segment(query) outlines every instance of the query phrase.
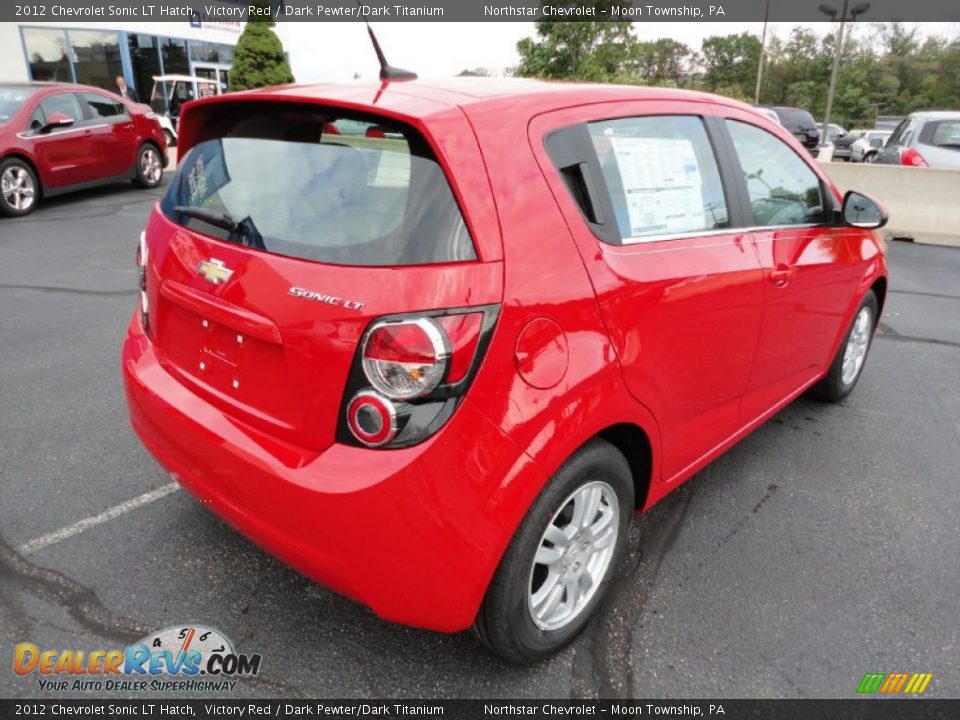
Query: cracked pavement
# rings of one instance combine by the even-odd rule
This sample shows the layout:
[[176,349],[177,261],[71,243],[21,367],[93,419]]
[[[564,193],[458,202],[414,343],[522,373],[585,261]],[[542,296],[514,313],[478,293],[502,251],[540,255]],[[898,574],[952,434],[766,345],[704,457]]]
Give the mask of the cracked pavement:
[[195,621],[221,629],[241,651],[262,654],[264,678],[241,684],[231,697],[685,697],[850,697],[864,672],[933,671],[927,697],[960,696],[960,603],[960,500],[956,491],[960,449],[960,249],[893,243],[890,248],[893,285],[860,387],[841,406],[826,406],[802,398],[633,523],[629,552],[599,616],[578,641],[554,659],[529,668],[510,667],[489,656],[466,634],[447,636],[386,624],[365,609],[297,575],[225,526],[180,491],[24,557],[12,548],[169,483],[128,428],[119,369],[119,346],[135,300],[134,244],[157,192],[119,186],[46,201],[32,217],[0,221],[0,540],[0,696],[43,697],[35,678],[18,678],[8,669],[14,643],[28,641],[47,648],[112,649],[168,625]]

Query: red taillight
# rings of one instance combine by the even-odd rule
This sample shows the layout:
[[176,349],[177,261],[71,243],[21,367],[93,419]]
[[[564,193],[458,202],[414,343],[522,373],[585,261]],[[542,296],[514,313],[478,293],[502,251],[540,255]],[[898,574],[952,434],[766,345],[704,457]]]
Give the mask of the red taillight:
[[446,333],[451,349],[451,355],[448,374],[446,380],[447,384],[456,384],[465,378],[472,364],[480,338],[483,322],[483,313],[466,313],[435,318]]
[[465,395],[492,336],[500,306],[489,305],[460,310],[436,311],[419,315],[384,318],[372,323],[358,349],[357,361],[352,370],[346,386],[337,437],[340,442],[387,449],[407,447],[423,441],[438,431],[449,419]]
[[148,331],[149,321],[149,305],[147,295],[147,273],[148,247],[146,243],[146,239],[145,232],[141,232],[136,253],[136,262],[138,273],[140,316],[141,324],[145,333]]
[[906,166],[923,167],[928,167],[928,164],[921,154],[916,150],[912,148],[904,148],[901,153],[901,164]]
[[437,387],[443,379],[451,347],[444,331],[432,317],[376,324],[371,330],[365,342],[362,353],[364,373],[374,387],[389,398],[396,400],[406,400],[427,395]]

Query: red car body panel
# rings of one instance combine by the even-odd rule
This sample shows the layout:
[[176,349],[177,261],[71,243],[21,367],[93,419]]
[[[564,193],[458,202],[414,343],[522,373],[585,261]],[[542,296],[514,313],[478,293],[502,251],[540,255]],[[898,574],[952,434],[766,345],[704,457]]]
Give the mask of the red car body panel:
[[[656,89],[498,82],[439,86],[415,82],[370,86],[286,88],[227,95],[186,105],[182,115],[181,154],[208,137],[207,113],[228,103],[312,103],[375,114],[410,124],[428,140],[447,176],[476,244],[477,261],[396,268],[343,267],[259,253],[185,230],[155,210],[147,228],[151,338],[134,314],[121,358],[133,427],[159,461],[224,520],[312,578],[368,605],[385,619],[443,631],[457,631],[471,625],[499,560],[536,495],[565,460],[589,439],[617,427],[644,441],[649,477],[637,477],[639,510],[647,508],[822,377],[865,292],[886,281],[883,241],[875,231],[823,226],[778,230],[746,228],[634,245],[607,245],[592,234],[544,149],[543,138],[552,130],[588,120],[662,113],[727,116],[762,126],[805,156],[793,137],[738,103],[693,93]],[[501,308],[490,343],[465,398],[444,426],[421,444],[391,451],[354,447],[335,441],[335,424],[357,344],[372,320],[383,314],[496,304]],[[286,295],[289,286],[318,286],[332,294],[364,302],[361,310],[298,301]],[[212,286],[197,275],[197,264],[212,256],[234,269],[234,281]],[[839,193],[815,164],[810,165],[839,203]]]
[[[134,178],[136,173],[137,152],[144,141],[155,144],[166,165],[167,147],[162,129],[148,106],[131,102],[119,96],[93,86],[56,84],[31,86],[36,90],[9,121],[0,125],[0,161],[9,157],[18,157],[27,161],[37,174],[44,195],[48,196]],[[128,117],[112,122],[101,122],[85,116],[76,118],[73,126],[43,134],[31,132],[30,121],[44,100],[63,93],[79,95],[86,93],[94,94],[124,106]]]

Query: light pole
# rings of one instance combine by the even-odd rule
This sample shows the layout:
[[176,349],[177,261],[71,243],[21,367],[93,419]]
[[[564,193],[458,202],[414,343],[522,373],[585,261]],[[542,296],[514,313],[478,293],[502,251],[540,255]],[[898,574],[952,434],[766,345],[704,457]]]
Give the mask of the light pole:
[[[848,4],[849,0],[844,0],[842,9],[840,13],[840,24],[835,45],[835,50],[828,93],[827,104],[821,131],[821,146],[826,145],[828,137],[828,128],[831,117],[832,107],[839,64],[841,59],[845,25],[847,21],[855,21],[857,17],[868,11],[870,7],[870,3],[859,3],[850,10],[850,18],[847,17]],[[837,18],[838,11],[833,6],[822,4],[818,8],[820,12],[830,17],[831,21]]]
[[761,44],[761,49],[758,66],[755,93],[755,105],[759,105],[760,99],[762,76],[765,57],[765,44],[768,26],[768,22],[770,5],[770,0],[766,0],[765,12]]

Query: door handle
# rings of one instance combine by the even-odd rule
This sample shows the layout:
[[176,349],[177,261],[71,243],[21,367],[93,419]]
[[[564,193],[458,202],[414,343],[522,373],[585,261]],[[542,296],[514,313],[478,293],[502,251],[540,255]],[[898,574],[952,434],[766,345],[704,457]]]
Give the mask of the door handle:
[[770,280],[778,287],[786,287],[796,274],[797,270],[796,267],[788,266],[784,264],[778,264],[775,269],[770,272]]

